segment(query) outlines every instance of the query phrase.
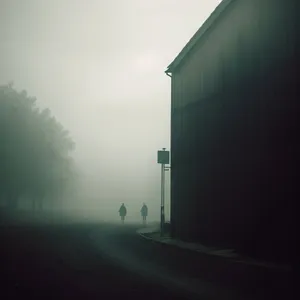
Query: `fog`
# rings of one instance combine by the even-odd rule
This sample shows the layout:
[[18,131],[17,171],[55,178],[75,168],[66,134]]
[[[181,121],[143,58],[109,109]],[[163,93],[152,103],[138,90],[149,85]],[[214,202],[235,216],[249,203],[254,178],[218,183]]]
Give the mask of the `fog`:
[[[140,221],[140,209],[143,202],[149,206],[149,221],[159,220],[160,200],[160,167],[156,161],[157,151],[163,147],[170,148],[170,78],[164,74],[164,70],[213,10],[220,1],[212,0],[154,0],[150,1],[136,0],[113,0],[109,1],[93,0],[1,0],[0,5],[0,85],[13,81],[18,90],[25,89],[31,95],[37,97],[39,107],[48,107],[52,113],[70,132],[76,146],[73,156],[80,172],[80,180],[74,197],[65,202],[64,208],[74,212],[74,216],[97,219],[118,220],[118,209],[123,201],[127,207],[128,212],[127,219],[131,221]],[[169,219],[170,180],[168,171],[166,179],[166,212]]]

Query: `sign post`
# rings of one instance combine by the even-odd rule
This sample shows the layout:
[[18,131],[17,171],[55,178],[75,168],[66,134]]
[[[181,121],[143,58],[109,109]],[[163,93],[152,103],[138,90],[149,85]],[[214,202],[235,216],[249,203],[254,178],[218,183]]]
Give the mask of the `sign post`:
[[169,151],[166,151],[166,148],[162,148],[164,149],[158,151],[157,161],[160,165],[161,163],[161,204],[160,219],[161,235],[162,237],[164,232],[165,216],[165,165],[168,164],[169,164]]

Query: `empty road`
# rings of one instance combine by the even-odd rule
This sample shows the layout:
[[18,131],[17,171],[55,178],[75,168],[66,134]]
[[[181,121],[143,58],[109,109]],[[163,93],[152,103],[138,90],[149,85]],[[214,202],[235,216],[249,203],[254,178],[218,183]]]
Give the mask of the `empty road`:
[[[142,239],[135,232],[137,225],[124,225],[84,223],[81,224],[34,225],[18,226],[1,226],[0,230],[1,246],[1,295],[2,299],[61,299],[100,299],[116,299],[121,297],[128,299],[247,299],[253,299],[253,297],[242,295],[234,289],[207,281],[200,277],[198,270],[199,266],[187,261],[186,253],[182,254],[179,250],[166,248]],[[258,299],[257,294],[254,299]]]

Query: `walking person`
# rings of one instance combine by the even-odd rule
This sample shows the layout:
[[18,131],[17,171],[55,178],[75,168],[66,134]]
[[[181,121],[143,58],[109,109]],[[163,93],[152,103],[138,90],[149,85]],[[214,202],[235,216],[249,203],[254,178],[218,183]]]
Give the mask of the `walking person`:
[[144,202],[143,205],[141,209],[141,213],[143,222],[143,225],[146,226],[146,219],[148,215],[148,208],[146,204]]
[[119,210],[119,216],[120,214],[122,224],[124,224],[125,218],[127,214],[127,210],[123,202]]

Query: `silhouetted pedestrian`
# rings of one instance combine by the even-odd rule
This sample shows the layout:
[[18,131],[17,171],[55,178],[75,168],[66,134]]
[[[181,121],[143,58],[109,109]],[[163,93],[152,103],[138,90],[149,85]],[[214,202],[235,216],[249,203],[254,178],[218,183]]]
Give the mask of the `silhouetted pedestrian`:
[[146,219],[148,215],[148,208],[146,204],[144,202],[143,205],[141,209],[141,213],[143,222],[143,225],[146,225]]
[[119,216],[120,214],[122,224],[124,224],[126,213],[127,215],[127,210],[123,202],[119,210]]

